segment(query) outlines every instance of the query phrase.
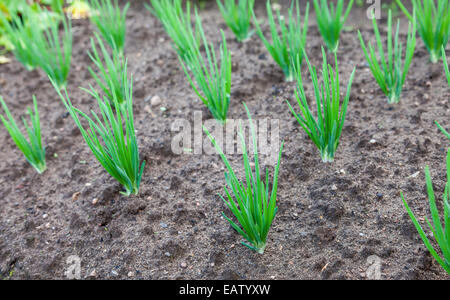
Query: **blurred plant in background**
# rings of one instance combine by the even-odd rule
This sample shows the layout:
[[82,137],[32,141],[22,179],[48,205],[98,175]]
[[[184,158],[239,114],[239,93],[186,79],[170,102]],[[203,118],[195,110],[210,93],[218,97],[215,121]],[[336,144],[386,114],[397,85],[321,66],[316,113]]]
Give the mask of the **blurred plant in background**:
[[72,19],[86,18],[90,16],[90,9],[88,3],[84,0],[2,0],[0,3],[0,14],[2,15],[0,19],[0,54],[3,54],[14,49],[14,47],[9,38],[5,28],[4,19],[11,23],[15,16],[18,16],[23,23],[24,26],[29,26],[27,18],[24,17],[26,11],[41,21],[38,23],[41,29],[47,29],[50,23],[49,21],[55,18],[59,18],[63,12],[67,13]]

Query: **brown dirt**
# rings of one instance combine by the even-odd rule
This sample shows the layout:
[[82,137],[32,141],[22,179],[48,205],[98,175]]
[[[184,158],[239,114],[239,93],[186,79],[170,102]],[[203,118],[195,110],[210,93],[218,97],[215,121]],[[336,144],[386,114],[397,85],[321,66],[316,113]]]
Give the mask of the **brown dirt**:
[[[44,140],[47,150],[48,170],[40,177],[27,163],[4,129],[0,130],[0,184],[0,277],[16,279],[63,279],[68,255],[78,255],[81,259],[81,278],[88,278],[94,269],[98,278],[127,278],[131,271],[135,279],[364,279],[369,255],[378,255],[382,262],[382,279],[449,279],[447,275],[426,251],[400,200],[399,191],[403,190],[414,211],[421,217],[428,215],[423,169],[426,164],[430,166],[437,195],[441,195],[445,180],[444,161],[448,142],[432,123],[436,120],[448,128],[449,94],[441,64],[433,66],[428,62],[428,55],[420,39],[400,104],[389,106],[366,66],[355,30],[360,27],[364,36],[373,39],[371,23],[362,9],[354,8],[348,23],[353,29],[342,34],[338,56],[342,80],[346,83],[353,66],[357,66],[346,123],[335,162],[331,164],[322,163],[318,152],[289,112],[285,100],[293,100],[294,83],[284,83],[281,73],[256,35],[245,44],[236,43],[229,30],[225,30],[233,56],[234,67],[230,118],[246,118],[241,101],[246,102],[254,117],[281,119],[280,136],[286,141],[282,159],[278,200],[279,210],[270,233],[265,255],[259,255],[238,244],[241,239],[221,215],[221,211],[227,212],[217,194],[222,192],[224,181],[222,163],[218,156],[172,154],[170,125],[175,119],[184,118],[193,121],[193,111],[202,110],[204,121],[211,116],[189,86],[161,24],[143,8],[141,1],[133,1],[128,17],[127,55],[135,83],[134,94],[136,124],[142,156],[147,162],[139,196],[126,197],[119,194],[121,187],[105,172],[94,158],[42,71],[27,72],[17,60],[0,66],[0,91],[15,116],[23,114],[35,93],[39,102]],[[94,27],[86,20],[74,21],[74,49],[69,91],[73,104],[85,111],[95,106],[91,98],[77,88],[93,82],[86,67],[90,62],[86,52]],[[209,4],[201,12],[209,39],[219,44],[218,30],[226,27],[214,4]],[[322,42],[312,13],[307,50],[313,64],[319,66],[321,62],[320,46]],[[150,106],[149,98],[158,94],[166,111]],[[257,1],[257,16],[265,16],[263,1]],[[232,165],[239,167],[240,156],[231,156]],[[312,92],[310,81],[305,79],[309,98]],[[309,78],[305,68],[303,78]]]

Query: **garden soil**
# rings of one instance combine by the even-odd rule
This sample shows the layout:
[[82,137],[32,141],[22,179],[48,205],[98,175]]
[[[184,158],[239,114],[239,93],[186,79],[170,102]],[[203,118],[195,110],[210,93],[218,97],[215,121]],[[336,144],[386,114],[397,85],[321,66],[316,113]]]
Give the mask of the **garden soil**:
[[[399,105],[390,105],[374,80],[364,58],[357,35],[359,28],[366,40],[374,41],[372,26],[364,8],[354,7],[342,35],[338,55],[341,90],[344,94],[352,69],[357,66],[346,119],[335,162],[323,164],[318,151],[289,111],[286,99],[295,105],[295,83],[284,82],[283,75],[256,34],[243,44],[237,42],[225,24],[215,4],[210,2],[200,11],[208,39],[216,45],[220,43],[219,29],[225,30],[233,62],[232,96],[228,115],[230,119],[246,119],[246,113],[241,103],[246,103],[255,120],[280,120],[280,139],[285,141],[279,176],[278,212],[271,228],[265,252],[262,256],[241,245],[242,238],[232,229],[221,213],[232,216],[218,195],[224,193],[224,166],[219,156],[192,153],[175,154],[171,142],[178,133],[171,128],[176,119],[185,119],[194,127],[194,112],[201,112],[203,122],[212,116],[190,87],[169,39],[159,21],[143,8],[143,1],[133,1],[128,14],[126,54],[134,82],[134,103],[135,121],[141,157],[146,163],[139,195],[127,197],[119,193],[122,188],[96,161],[45,74],[39,70],[29,72],[9,54],[12,62],[0,65],[0,92],[15,117],[23,116],[36,94],[41,117],[43,139],[47,152],[47,171],[40,175],[28,164],[3,127],[0,132],[0,277],[6,279],[65,279],[74,257],[80,259],[80,278],[98,279],[367,279],[379,267],[382,279],[448,279],[448,275],[430,256],[408,216],[400,198],[401,190],[422,224],[429,213],[424,176],[424,166],[429,165],[440,209],[445,180],[445,158],[449,142],[434,124],[435,119],[449,129],[449,90],[441,63],[432,65],[420,37]],[[87,69],[92,63],[87,54],[95,28],[86,20],[73,20],[73,59],[67,90],[74,105],[84,111],[97,108],[93,99],[79,88],[95,84]],[[307,43],[307,52],[312,64],[320,68],[322,63],[321,47],[322,41],[311,11]],[[302,71],[308,99],[314,108],[313,91],[308,71],[305,66]],[[243,176],[241,155],[229,155],[232,166]],[[265,20],[265,1],[257,1],[255,14]],[[407,20],[401,15],[401,41],[406,40]],[[380,20],[382,36],[386,35],[386,11]],[[288,7],[287,1],[280,1],[283,11]],[[262,26],[265,33],[269,32],[266,20]],[[328,54],[328,61],[334,65],[333,55]]]

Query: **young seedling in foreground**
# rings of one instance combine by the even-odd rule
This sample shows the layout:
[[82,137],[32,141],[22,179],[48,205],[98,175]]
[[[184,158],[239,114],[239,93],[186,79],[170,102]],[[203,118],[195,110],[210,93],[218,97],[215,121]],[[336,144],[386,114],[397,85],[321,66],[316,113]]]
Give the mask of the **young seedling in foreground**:
[[272,189],[269,188],[269,176],[268,169],[266,169],[265,184],[261,179],[261,175],[258,153],[256,135],[248,108],[244,105],[249,119],[250,127],[250,132],[253,144],[255,173],[253,173],[249,156],[247,152],[243,130],[241,124],[239,134],[242,148],[245,174],[245,182],[241,182],[237,177],[230,164],[223,152],[206,128],[204,130],[221,157],[227,169],[225,175],[225,179],[227,186],[224,187],[226,198],[220,196],[223,201],[233,214],[238,222],[236,223],[222,213],[224,217],[231,225],[247,242],[242,242],[243,245],[261,254],[265,251],[269,231],[277,210],[276,202],[278,182],[278,176],[283,146],[282,144],[279,151],[278,161],[274,171],[273,178]]
[[391,10],[389,10],[388,17],[387,50],[387,61],[377,24],[376,18],[373,18],[373,24],[378,50],[378,58],[373,45],[369,42],[367,49],[359,30],[358,33],[361,45],[369,66],[375,79],[384,93],[388,98],[388,103],[399,103],[403,85],[413,57],[416,43],[416,34],[415,17],[412,26],[410,22],[407,37],[405,58],[402,67],[402,61],[403,55],[402,46],[399,42],[399,20],[397,23],[394,41],[394,46],[392,43],[392,21]]
[[[430,59],[432,63],[436,63],[441,56],[440,53],[441,49],[447,45],[450,33],[450,1],[446,0],[411,0],[416,15],[418,27],[418,31],[430,55]],[[396,0],[397,4],[407,17],[413,22],[414,16],[411,15],[400,0]]]
[[271,33],[272,43],[269,42],[263,34],[260,26],[254,15],[257,32],[273,59],[281,68],[285,76],[285,81],[291,81],[295,80],[295,73],[293,61],[295,61],[298,55],[301,63],[303,57],[303,53],[306,43],[308,25],[309,3],[307,3],[304,17],[303,26],[301,24],[301,19],[298,1],[295,1],[295,15],[294,12],[294,1],[293,1],[289,10],[287,24],[285,18],[281,15],[279,10],[276,10],[278,25],[278,27],[273,14],[270,0],[268,0],[266,4],[269,24]]
[[343,15],[344,7],[344,0],[338,0],[335,8],[333,3],[328,4],[329,0],[314,0],[314,4],[316,15],[317,23],[319,30],[328,49],[332,52],[336,52],[338,48],[339,42],[340,33],[351,10],[353,4],[353,0],[350,1]]
[[[61,99],[80,130],[82,135],[95,157],[110,175],[123,185],[126,191],[121,193],[125,195],[138,194],[142,175],[145,165],[145,161],[141,163],[139,156],[138,144],[135,132],[133,112],[132,93],[132,80],[126,85],[126,89],[125,105],[120,105],[116,97],[113,98],[113,105],[107,97],[102,97],[91,87],[92,94],[98,104],[100,112],[100,116],[91,110],[92,118],[73,106],[66,89],[64,97],[55,82],[52,82]],[[89,128],[85,129],[81,123],[80,117],[86,120],[89,124]]]
[[63,34],[61,39],[59,35],[59,22],[56,20],[50,23],[49,28],[33,35],[33,52],[35,53],[38,66],[57,84],[60,89],[66,88],[67,78],[69,73],[72,55],[72,30],[71,21],[64,17],[61,18],[63,26]]
[[239,42],[242,42],[249,38],[251,34],[251,22],[255,0],[238,0],[238,4],[236,0],[225,0],[225,4],[222,4],[222,0],[216,0],[222,15],[229,28],[232,30],[236,37]]
[[[113,50],[111,57],[100,37],[96,33],[96,39],[99,45],[102,54],[103,60],[101,58],[97,50],[94,39],[91,38],[92,53],[88,52],[89,56],[96,66],[99,71],[98,74],[93,71],[91,67],[88,67],[89,71],[105,95],[113,105],[115,97],[120,104],[126,103],[127,87],[131,85],[128,81],[127,68],[127,62],[117,51]],[[95,96],[95,92],[86,90],[92,95]]]
[[443,219],[444,227],[442,225],[437,207],[431,178],[428,166],[425,167],[425,176],[430,209],[432,220],[432,224],[426,217],[426,221],[434,237],[442,252],[443,258],[437,253],[427,236],[425,232],[412,211],[409,207],[402,193],[400,193],[405,207],[412,221],[425,245],[431,254],[446,272],[450,274],[450,206],[449,202],[450,182],[450,149],[449,149],[446,160],[447,174],[447,181],[443,196],[444,220]]
[[27,140],[18,127],[7,106],[2,97],[0,95],[0,101],[5,112],[7,119],[1,114],[0,118],[16,145],[22,152],[28,161],[35,169],[40,174],[46,170],[45,151],[42,143],[39,114],[36,99],[33,95],[34,112],[28,107],[28,111],[31,121],[31,128],[26,122],[25,118],[22,118],[29,140]]
[[190,57],[190,52],[195,51],[198,47],[198,28],[192,29],[191,22],[190,0],[186,2],[186,12],[183,11],[183,4],[181,0],[150,0],[153,7],[147,6],[145,7],[160,20],[169,36],[172,40],[174,42],[177,54],[187,63],[187,57]]
[[346,94],[341,107],[340,92],[340,83],[338,66],[336,53],[334,54],[335,60],[335,70],[327,63],[326,54],[322,46],[323,63],[322,70],[323,83],[319,85],[316,68],[311,65],[305,52],[305,57],[313,84],[318,116],[316,121],[310,109],[306,96],[300,69],[300,63],[298,58],[296,67],[297,73],[297,88],[295,94],[300,110],[297,114],[289,102],[287,102],[291,111],[299,123],[320,151],[323,162],[333,162],[336,150],[338,146],[344,123],[351,90],[351,87],[356,67],[354,68],[349,80]]
[[[206,61],[199,49],[189,52],[186,57],[189,63],[183,62],[183,59],[180,55],[179,59],[185,73],[195,93],[209,109],[213,117],[220,121],[225,122],[226,120],[230,100],[232,68],[231,59],[231,55],[227,48],[226,38],[222,30],[222,42],[220,50],[220,68],[219,61],[216,57],[214,45],[208,45],[202,26],[200,18],[196,12],[196,21],[204,46],[206,54]],[[192,77],[188,70],[190,69],[192,73]],[[193,83],[195,79],[197,86]]]
[[92,22],[96,25],[98,31],[109,45],[119,51],[119,53],[123,55],[126,37],[126,15],[129,8],[129,3],[126,4],[122,11],[121,11],[117,0],[113,1],[109,0],[91,0],[91,7],[93,8],[94,12],[91,17]]

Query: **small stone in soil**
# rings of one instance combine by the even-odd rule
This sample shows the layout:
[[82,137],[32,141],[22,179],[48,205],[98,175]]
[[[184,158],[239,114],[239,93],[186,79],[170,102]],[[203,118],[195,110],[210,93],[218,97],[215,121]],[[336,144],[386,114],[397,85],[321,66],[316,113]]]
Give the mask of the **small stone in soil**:
[[166,223],[162,222],[161,221],[160,226],[163,228],[167,228],[168,226]]
[[89,277],[96,278],[97,277],[97,273],[95,269],[90,273]]
[[161,98],[157,95],[156,95],[152,97],[150,101],[150,102],[152,106],[156,106],[160,105],[162,101],[161,102]]
[[72,200],[75,201],[77,200],[81,192],[75,192],[72,196]]

